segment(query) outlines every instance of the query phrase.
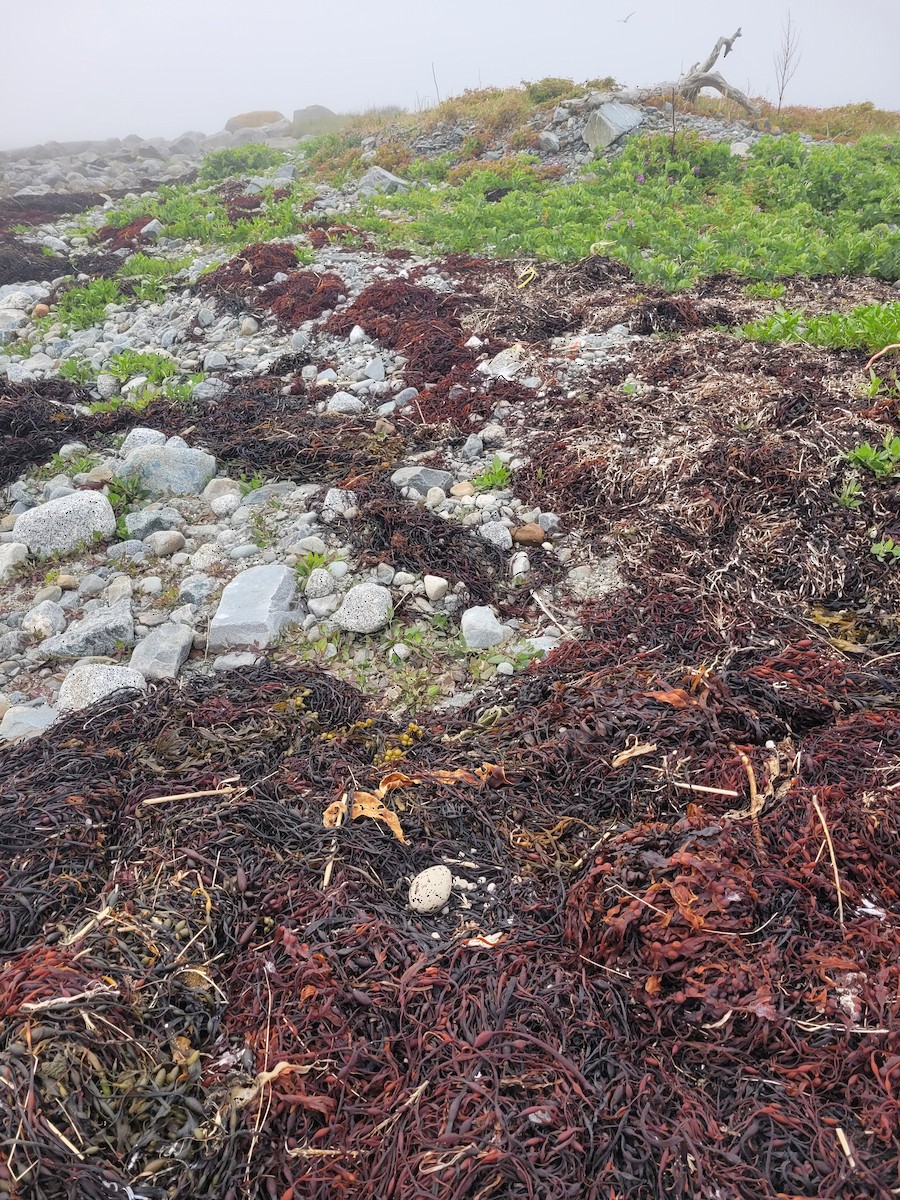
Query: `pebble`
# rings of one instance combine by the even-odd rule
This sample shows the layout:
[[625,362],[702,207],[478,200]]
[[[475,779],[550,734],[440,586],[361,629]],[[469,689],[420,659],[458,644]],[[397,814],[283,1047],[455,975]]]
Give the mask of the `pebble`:
[[447,904],[451,897],[453,878],[449,868],[442,865],[436,865],[419,872],[410,883],[408,898],[409,907],[415,912],[425,915],[440,911]]
[[446,596],[449,590],[449,583],[447,579],[443,577],[429,574],[425,574],[423,581],[426,595],[432,603],[438,602]]
[[525,545],[541,545],[546,539],[546,531],[542,528],[540,524],[535,522],[526,524],[513,529],[511,536],[514,543]]

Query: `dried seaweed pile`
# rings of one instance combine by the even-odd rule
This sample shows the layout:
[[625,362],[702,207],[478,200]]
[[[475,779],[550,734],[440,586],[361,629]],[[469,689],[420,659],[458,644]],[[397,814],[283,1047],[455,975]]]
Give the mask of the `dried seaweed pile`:
[[396,439],[376,439],[369,423],[344,419],[340,441],[334,438],[332,421],[316,413],[303,385],[297,384],[291,397],[280,395],[281,379],[260,379],[237,387],[213,406],[197,402],[173,402],[160,397],[139,412],[123,407],[109,413],[86,416],[75,414],[71,406],[87,397],[83,390],[54,379],[40,384],[0,385],[0,485],[13,480],[29,467],[42,463],[68,438],[82,436],[97,444],[105,437],[147,423],[172,435],[186,433],[235,470],[259,470],[300,481],[337,481],[349,475],[373,472],[393,464],[400,449]]
[[[900,973],[896,953],[900,895],[900,726],[895,675],[854,666],[785,626],[777,650],[736,629],[712,630],[699,605],[669,604],[661,593],[637,610],[628,600],[594,612],[588,642],[570,644],[497,695],[492,711],[431,718],[409,733],[368,707],[357,692],[317,671],[284,667],[160,689],[136,706],[108,704],[8,753],[0,798],[3,854],[0,1091],[6,1134],[0,1191],[22,1200],[68,1198],[411,1197],[832,1197],[887,1200],[899,1185],[896,1089]],[[406,881],[418,869],[444,860],[460,881],[449,913],[420,918],[406,908]],[[380,783],[383,799],[337,827],[323,816],[345,794],[373,801]],[[384,751],[400,745],[406,756],[385,776]]]
[[896,418],[889,401],[867,399],[859,388],[860,355],[819,352],[809,347],[762,348],[713,331],[699,330],[676,341],[650,342],[600,367],[594,379],[572,393],[557,393],[529,409],[526,421],[532,460],[516,478],[519,493],[555,507],[591,536],[604,535],[626,565],[627,574],[645,587],[664,577],[672,588],[701,587],[712,599],[739,608],[755,598],[789,611],[816,603],[849,608],[871,603],[895,606],[899,594],[896,575],[883,571],[870,552],[869,527],[895,528],[898,497],[895,481],[866,479],[861,507],[850,509],[837,500],[848,468],[847,453],[862,442],[878,443]]
[[349,306],[332,317],[328,327],[334,333],[346,336],[355,325],[361,326],[367,333],[406,356],[408,362],[405,374],[408,382],[417,387],[437,382],[459,366],[474,366],[476,355],[464,344],[469,336],[463,331],[460,316],[473,303],[473,297],[456,293],[442,294],[426,286],[395,279],[372,284]]

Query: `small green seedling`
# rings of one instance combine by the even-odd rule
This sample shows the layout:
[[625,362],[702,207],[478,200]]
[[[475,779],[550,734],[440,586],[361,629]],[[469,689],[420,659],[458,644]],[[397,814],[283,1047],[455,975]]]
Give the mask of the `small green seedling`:
[[501,490],[507,487],[511,478],[511,472],[508,466],[502,462],[499,457],[495,455],[489,468],[472,479],[473,486],[480,491]]

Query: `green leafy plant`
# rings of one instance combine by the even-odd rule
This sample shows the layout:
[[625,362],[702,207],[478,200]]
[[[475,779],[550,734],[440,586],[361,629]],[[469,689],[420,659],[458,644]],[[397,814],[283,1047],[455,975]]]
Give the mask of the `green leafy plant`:
[[80,330],[102,323],[105,319],[107,305],[121,301],[121,296],[118,285],[113,279],[94,279],[88,283],[75,285],[61,295],[57,303],[57,317],[62,328]]
[[892,303],[863,305],[847,313],[835,312],[811,316],[800,310],[779,309],[764,320],[746,325],[743,332],[749,338],[767,343],[782,342],[801,342],[836,349],[861,349],[871,353],[890,343],[900,341],[900,301]]
[[864,443],[849,452],[846,456],[852,465],[864,468],[879,478],[892,477],[900,475],[900,437],[887,432],[884,437],[882,446],[877,448],[868,443]]
[[295,573],[299,581],[303,582],[307,579],[314,569],[327,567],[331,559],[327,554],[313,551],[308,553],[300,558],[294,568]]
[[176,278],[192,261],[191,257],[187,256],[172,260],[157,256],[152,256],[142,253],[138,253],[131,256],[118,272],[118,277],[129,282],[138,300],[160,304],[168,292],[176,283]]
[[191,400],[193,388],[205,380],[205,373],[200,372],[191,375],[187,381],[179,383],[167,380],[163,388],[163,395],[170,400],[182,403],[186,403]]
[[251,491],[259,489],[265,482],[265,475],[260,471],[256,471],[251,477],[242,472],[239,477],[239,482],[242,495],[246,495]]
[[843,478],[840,489],[835,493],[838,503],[847,508],[855,511],[859,509],[863,498],[863,490],[856,472],[848,472]]
[[60,364],[59,376],[69,382],[82,386],[90,384],[94,378],[94,369],[89,363],[82,359],[73,357],[67,359]]
[[881,562],[887,564],[893,564],[900,563],[900,543],[896,542],[891,538],[886,538],[882,540],[873,543],[871,547],[871,553]]
[[750,298],[763,299],[779,299],[784,295],[785,285],[776,282],[758,281],[747,285],[743,289],[745,294]]
[[[589,255],[593,246],[627,265],[637,279],[675,290],[725,270],[776,288],[775,280],[795,275],[868,274],[895,279],[900,251],[900,235],[896,223],[896,197],[900,181],[900,140],[869,136],[852,145],[810,146],[793,136],[761,139],[744,160],[730,154],[729,147],[680,132],[675,139],[658,135],[631,139],[619,155],[590,163],[582,181],[559,184],[523,157],[500,163],[473,163],[450,174],[458,186],[410,189],[409,193],[375,199],[347,219],[389,244],[434,250],[570,261]],[[875,342],[882,331],[867,331],[865,338]]]
[[495,455],[492,460],[490,467],[472,479],[473,486],[480,491],[501,490],[507,487],[511,478],[511,472],[508,466],[502,462],[500,458]]
[[111,356],[107,365],[107,371],[121,381],[126,381],[137,376],[145,376],[150,384],[162,384],[178,373],[178,364],[168,356],[152,352],[142,352],[131,350],[123,350]]
[[214,150],[204,158],[200,168],[199,177],[203,182],[218,182],[230,177],[267,169],[284,163],[288,157],[282,152],[264,144],[252,143],[244,146]]
[[142,502],[147,496],[146,490],[136,476],[121,477],[117,476],[111,479],[107,487],[107,497],[117,517],[121,517],[134,506]]

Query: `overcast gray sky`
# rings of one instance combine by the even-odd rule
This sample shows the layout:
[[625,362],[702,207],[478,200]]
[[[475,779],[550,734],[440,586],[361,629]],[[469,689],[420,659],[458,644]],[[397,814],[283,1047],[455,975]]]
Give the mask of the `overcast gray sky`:
[[[432,61],[442,96],[480,85],[505,85],[556,74],[580,80],[609,74],[633,86],[671,78],[709,52],[717,37],[743,25],[744,35],[724,65],[729,80],[760,95],[773,93],[772,57],[789,7],[801,33],[803,56],[786,101],[822,105],[870,99],[882,107],[900,109],[900,2],[891,0],[621,0],[302,0],[0,0],[1,62],[4,81],[0,103],[0,149],[47,140],[138,135],[173,137],[190,128],[212,133],[238,112],[269,107],[286,113],[315,102],[340,111],[394,103],[410,108],[434,96]],[[627,24],[617,22],[635,10]]]

